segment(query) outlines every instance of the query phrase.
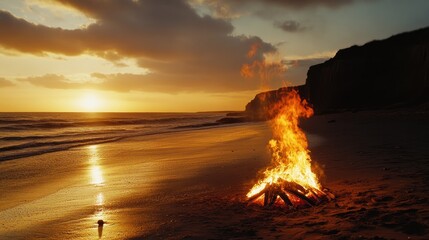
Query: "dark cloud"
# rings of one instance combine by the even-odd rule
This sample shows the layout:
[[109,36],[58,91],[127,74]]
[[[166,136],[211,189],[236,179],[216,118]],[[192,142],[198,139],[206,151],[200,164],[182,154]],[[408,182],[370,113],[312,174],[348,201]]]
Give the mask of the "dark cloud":
[[248,5],[253,4],[269,4],[278,6],[298,9],[303,8],[322,6],[324,7],[335,8],[350,4],[355,2],[374,1],[376,0],[236,0],[232,1],[228,0],[207,0],[207,2],[217,2],[217,7],[221,2],[230,8],[235,9]]
[[10,81],[3,78],[0,78],[0,88],[9,87],[14,86],[14,83]]
[[[232,0],[203,0],[203,3],[210,8],[214,16],[227,19],[236,17],[245,14],[245,15],[250,13],[256,16],[266,19],[275,19],[275,16],[284,16],[286,10],[304,10],[312,8],[322,7],[332,9],[336,9],[359,2],[372,2],[378,0]],[[188,0],[191,2],[200,2],[196,0]]]
[[[266,53],[274,53],[276,48],[257,37],[247,36],[232,36],[233,28],[230,22],[208,16],[199,16],[191,6],[184,0],[144,0],[140,1],[126,0],[121,1],[107,0],[102,3],[94,0],[57,0],[62,4],[76,9],[97,21],[82,29],[69,30],[38,25],[17,18],[7,12],[0,10],[0,45],[6,48],[34,54],[54,53],[68,55],[77,55],[85,53],[97,55],[120,65],[122,57],[130,57],[135,58],[140,66],[151,70],[151,75],[119,74],[108,79],[121,79],[130,78],[133,85],[148,86],[144,89],[181,89],[185,91],[205,91],[244,90],[253,89],[258,86],[257,80],[251,81],[243,81],[240,76],[240,68],[242,64],[256,59],[262,61]],[[58,78],[46,83],[49,77],[43,80],[32,79],[31,82],[40,85],[59,87],[54,85],[54,80],[66,85],[73,84]],[[247,59],[246,54],[251,45],[257,43],[261,46],[259,53],[252,59]]]
[[36,54],[42,54],[45,52],[53,52],[62,53],[68,55],[76,55],[83,52],[82,45],[84,40],[77,41],[78,37],[75,35],[81,34],[81,30],[65,30],[58,28],[51,28],[30,23],[22,19],[18,19],[8,12],[0,10],[0,29],[2,29],[2,34],[0,34],[0,43],[3,47],[17,50],[22,52],[26,52]]
[[301,25],[299,22],[291,20],[285,20],[287,21],[279,22],[281,21],[274,22],[274,26],[283,30],[287,32],[298,32],[306,30],[307,28]]
[[[300,8],[316,6],[322,6],[334,8],[346,5],[354,2],[363,1],[361,0],[250,0],[252,1],[265,3],[269,3],[276,4],[280,6],[291,7]],[[243,2],[247,0],[245,0],[238,0]]]

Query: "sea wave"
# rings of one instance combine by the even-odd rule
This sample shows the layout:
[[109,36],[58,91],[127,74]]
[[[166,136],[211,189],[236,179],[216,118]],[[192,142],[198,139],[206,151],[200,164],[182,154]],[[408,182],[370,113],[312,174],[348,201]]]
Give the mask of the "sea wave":
[[179,131],[185,131],[189,129],[214,127],[224,123],[215,121],[225,116],[225,113],[187,113],[183,114],[177,113],[112,113],[100,114],[101,117],[94,117],[94,115],[71,113],[0,113],[0,161],[10,160],[52,152],[66,150],[71,148],[120,140],[126,138]]
[[168,118],[146,119],[99,119],[67,121],[60,121],[56,119],[54,120],[49,119],[37,120],[10,120],[0,119],[0,131],[16,131],[34,129],[49,129],[68,128],[93,127],[127,125],[163,124],[183,122],[194,121],[206,119],[203,117],[177,117],[173,118]]

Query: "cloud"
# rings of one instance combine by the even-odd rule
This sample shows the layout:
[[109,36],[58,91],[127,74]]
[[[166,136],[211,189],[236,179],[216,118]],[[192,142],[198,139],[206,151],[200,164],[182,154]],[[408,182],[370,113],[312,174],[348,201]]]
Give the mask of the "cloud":
[[10,81],[3,78],[0,78],[0,88],[10,87],[15,85],[14,83]]
[[78,40],[77,34],[82,32],[79,30],[66,30],[58,28],[50,28],[45,26],[32,24],[22,19],[15,18],[13,15],[8,12],[0,10],[0,28],[2,29],[2,33],[0,36],[0,44],[5,48],[14,49],[23,52],[31,53],[40,55],[46,52],[61,53],[67,55],[77,55],[83,52],[82,45],[83,40]]
[[299,22],[291,20],[285,20],[287,21],[279,22],[281,21],[274,22],[274,26],[283,30],[283,31],[290,32],[298,32],[306,30],[307,28],[301,25]]
[[345,6],[360,2],[372,2],[378,0],[232,0],[187,0],[194,5],[204,5],[210,9],[212,14],[213,15],[220,18],[229,19],[236,18],[245,15],[254,15],[266,19],[275,19],[275,16],[284,16],[286,10],[291,10],[295,11],[297,10],[304,11],[308,9],[320,8],[321,7],[335,10]]
[[[210,81],[202,81],[198,78],[193,76],[183,77],[161,73],[138,74],[126,73],[105,74],[101,73],[91,73],[91,81],[78,81],[70,79],[63,75],[53,74],[49,74],[15,79],[18,81],[27,82],[35,86],[53,89],[94,89],[121,92],[141,91],[150,92],[166,92],[170,93],[189,92],[201,92],[204,88],[204,92],[217,93],[223,93],[228,92],[253,90],[259,88],[259,81],[248,82],[247,79],[242,81],[227,81],[211,78]],[[158,80],[163,78],[163,81]]]
[[39,86],[47,88],[56,89],[70,89],[81,88],[85,88],[86,86],[81,83],[76,83],[72,82],[64,76],[63,75],[53,74],[48,74],[41,76],[37,76],[22,78],[18,78],[15,80],[23,82],[28,82],[36,86]]
[[[288,7],[301,8],[317,6],[321,6],[326,7],[335,8],[350,4],[355,2],[364,1],[368,1],[366,0],[253,0],[261,2],[276,4],[280,6]],[[241,0],[239,1],[243,1],[245,0]]]
[[269,4],[277,6],[291,8],[300,9],[304,8],[321,6],[323,7],[336,8],[357,2],[368,1],[375,1],[373,0],[236,0],[232,1],[226,0],[206,0],[207,2],[211,2],[216,1],[216,2],[225,4],[235,9],[248,5],[253,4]]
[[[13,50],[40,55],[51,53],[67,55],[93,54],[119,64],[122,58],[135,58],[141,68],[150,68],[151,75],[116,74],[105,79],[124,79],[128,77],[134,86],[148,86],[144,89],[157,89],[157,91],[170,91],[175,88],[184,91],[230,91],[254,89],[258,86],[257,80],[249,81],[242,80],[240,76],[240,68],[242,64],[253,60],[246,59],[246,53],[252,44],[257,43],[261,45],[260,53],[253,58],[263,61],[265,54],[276,52],[276,48],[272,45],[255,36],[233,36],[233,27],[231,23],[222,19],[216,19],[209,16],[199,16],[191,6],[184,0],[167,1],[151,0],[144,0],[140,1],[128,0],[119,1],[107,0],[102,4],[94,0],[81,1],[75,0],[56,0],[62,5],[76,9],[96,21],[82,29],[70,29],[53,28],[32,23],[18,18],[7,12],[0,10],[0,45]],[[56,79],[52,76],[43,76],[47,79],[32,79],[31,82],[46,87],[61,87],[55,85],[55,80],[62,86],[72,84],[61,79]]]

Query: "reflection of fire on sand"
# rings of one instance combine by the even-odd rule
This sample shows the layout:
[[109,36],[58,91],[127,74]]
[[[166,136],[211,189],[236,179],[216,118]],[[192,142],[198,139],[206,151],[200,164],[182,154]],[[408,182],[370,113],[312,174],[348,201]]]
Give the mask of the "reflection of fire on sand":
[[311,168],[311,163],[306,136],[298,126],[298,121],[300,117],[310,117],[313,113],[312,109],[305,100],[301,100],[298,94],[295,90],[291,90],[274,108],[276,116],[272,124],[274,139],[270,140],[269,145],[271,153],[271,166],[264,171],[263,176],[252,188],[247,195],[249,202],[263,202],[263,206],[272,206],[277,202],[278,198],[282,199],[284,203],[290,207],[309,206],[314,206],[324,201],[332,199],[336,197],[326,189],[322,188],[316,175]]

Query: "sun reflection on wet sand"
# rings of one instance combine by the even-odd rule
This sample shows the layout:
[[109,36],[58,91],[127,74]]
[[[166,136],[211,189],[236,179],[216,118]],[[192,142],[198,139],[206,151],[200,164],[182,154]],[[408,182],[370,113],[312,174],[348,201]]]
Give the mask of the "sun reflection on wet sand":
[[90,166],[90,179],[91,179],[90,183],[96,185],[96,186],[100,186],[104,184],[104,180],[103,176],[102,169],[99,163],[100,159],[98,151],[98,147],[97,145],[93,145],[88,147],[90,154],[89,162]]
[[102,170],[101,170],[100,166],[92,166],[90,170],[91,170],[91,182],[89,183],[93,184],[97,186],[99,186],[103,185],[104,181],[102,174]]
[[95,206],[96,211],[94,215],[98,218],[96,219],[101,219],[103,216],[103,210],[104,200],[104,196],[102,192],[99,192],[96,197]]
[[98,224],[98,236],[100,240],[102,237],[103,231],[103,227],[105,222],[103,218],[104,216],[104,201],[105,203],[104,195],[102,191],[102,187],[104,186],[104,181],[102,168],[100,164],[100,158],[97,145],[93,145],[88,147],[90,156],[89,161],[90,166],[89,170],[89,174],[90,184],[93,184],[96,188],[96,192],[99,192],[95,196],[95,204],[94,202],[95,211],[92,217],[93,221]]

